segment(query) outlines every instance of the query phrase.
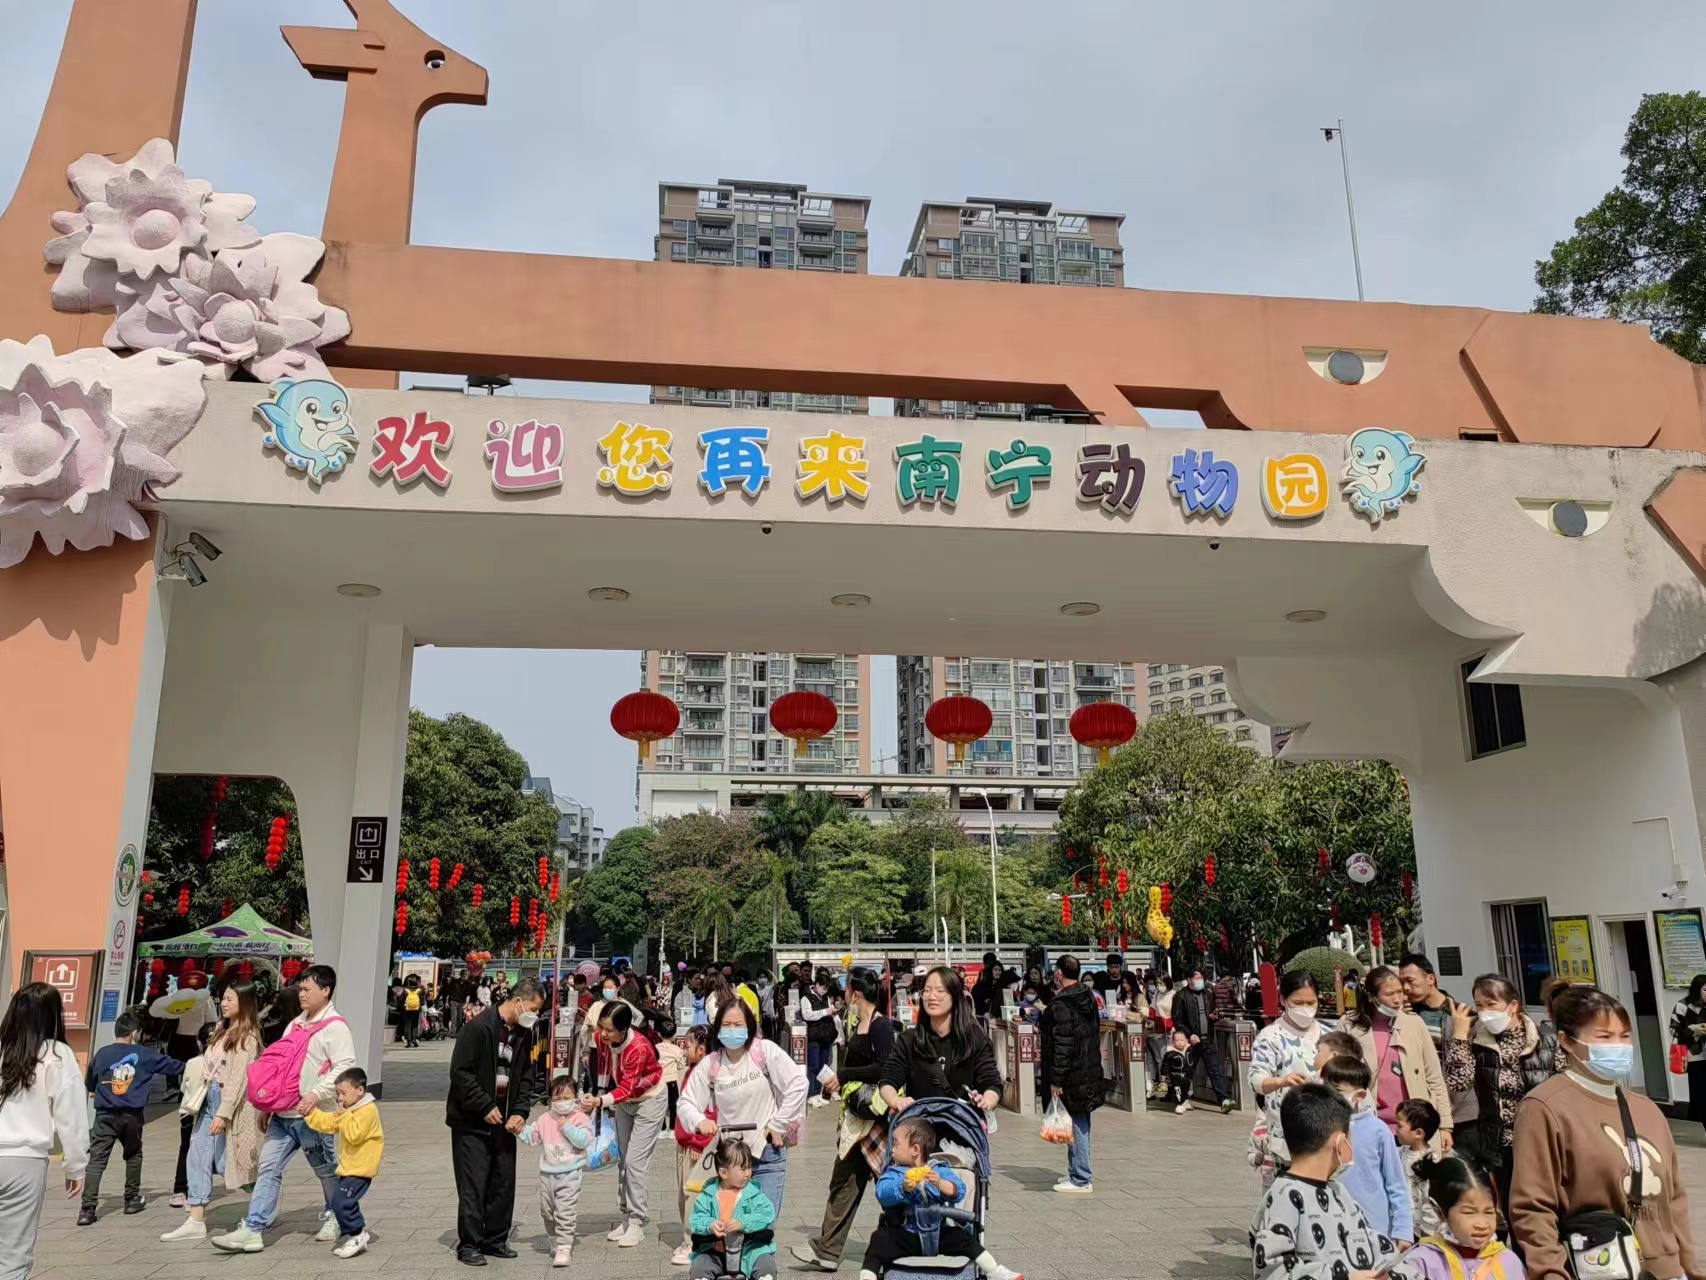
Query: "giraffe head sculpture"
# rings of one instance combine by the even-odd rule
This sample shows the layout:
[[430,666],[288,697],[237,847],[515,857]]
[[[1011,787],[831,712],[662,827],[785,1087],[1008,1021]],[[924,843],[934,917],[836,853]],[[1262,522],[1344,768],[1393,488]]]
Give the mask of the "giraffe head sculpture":
[[323,234],[326,239],[401,244],[409,240],[418,121],[432,107],[452,103],[483,105],[487,100],[487,70],[417,28],[387,0],[344,0],[359,25],[354,29],[283,26],[282,34],[301,64],[317,79],[342,80],[347,84],[341,137]]

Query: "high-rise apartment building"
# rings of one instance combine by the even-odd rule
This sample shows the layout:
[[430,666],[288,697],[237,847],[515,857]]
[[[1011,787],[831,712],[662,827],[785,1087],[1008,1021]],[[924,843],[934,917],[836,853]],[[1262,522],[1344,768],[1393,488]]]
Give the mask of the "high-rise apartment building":
[[604,845],[603,830],[595,825],[593,807],[581,804],[573,798],[555,792],[550,777],[528,777],[522,782],[522,792],[540,794],[557,809],[559,816],[557,827],[557,851],[566,872],[571,875],[590,871],[602,861]]
[[[958,202],[928,201],[921,207],[901,275],[930,279],[984,280],[997,282],[1119,288],[1124,286],[1123,255],[1119,234],[1125,215],[1059,209],[1050,202],[969,196]],[[955,418],[1007,418],[1032,421],[1077,421],[1086,418],[1082,413],[1045,406],[1012,403],[897,399],[896,415]]]
[[1228,688],[1224,669],[1220,666],[1171,663],[1146,663],[1146,693],[1139,715],[1140,720],[1173,712],[1185,711],[1210,723],[1222,736],[1246,745],[1265,756],[1274,751],[1273,730],[1268,726],[1252,719],[1236,705]]
[[[1138,712],[1139,667],[1136,663],[984,658],[902,656],[897,658],[898,752],[901,773],[1074,778],[1096,766],[1097,751],[1078,747],[1070,735],[1068,722],[1075,708],[1096,701],[1119,701]],[[933,739],[923,719],[933,700],[953,695],[973,695],[990,706],[994,723],[986,737],[965,747],[962,761],[953,761],[951,748]]]
[[[654,260],[687,265],[862,274],[868,272],[868,198],[814,192],[798,184],[721,179],[715,184],[663,182],[659,184],[659,230],[654,242]],[[657,386],[652,389],[652,403],[844,413],[866,413],[868,400],[855,396]]]
[[[695,650],[647,650],[642,657],[642,684],[677,702],[682,720],[675,737],[654,744],[643,771],[719,773],[773,772],[865,774],[871,772],[870,657],[856,654],[723,652]],[[769,705],[785,693],[803,690],[822,694],[837,703],[838,721],[833,733],[809,744],[805,755],[795,755],[795,744],[777,733],[769,721]]]

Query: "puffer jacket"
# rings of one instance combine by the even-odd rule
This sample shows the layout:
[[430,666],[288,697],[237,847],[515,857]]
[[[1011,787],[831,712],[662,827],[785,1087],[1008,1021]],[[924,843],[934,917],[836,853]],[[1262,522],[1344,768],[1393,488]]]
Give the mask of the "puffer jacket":
[[[1538,1026],[1525,1014],[1498,1038],[1477,1024],[1467,1041],[1448,1038],[1443,1043],[1442,1064],[1448,1089],[1455,1093],[1473,1087],[1479,1104],[1479,1115],[1475,1123],[1481,1157],[1491,1163],[1499,1163],[1499,1153],[1512,1147],[1517,1102],[1555,1074],[1559,1064],[1559,1046],[1550,1025]],[[1514,1053],[1515,1078],[1502,1071],[1503,1060]]]
[[1100,1052],[1100,1016],[1092,989],[1083,983],[1077,983],[1056,994],[1041,1021],[1041,1059],[1045,1087],[1060,1087],[1063,1102],[1070,1111],[1084,1113],[1102,1105],[1105,1091]]

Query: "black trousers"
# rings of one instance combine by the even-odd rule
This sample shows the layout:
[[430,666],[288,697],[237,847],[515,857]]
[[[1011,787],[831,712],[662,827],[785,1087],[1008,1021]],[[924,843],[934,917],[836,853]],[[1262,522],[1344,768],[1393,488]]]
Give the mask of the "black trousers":
[[91,1130],[89,1157],[81,1203],[83,1208],[94,1209],[98,1205],[100,1185],[115,1143],[120,1145],[125,1165],[124,1201],[131,1204],[141,1199],[143,1113],[141,1109],[97,1110]]
[[173,1191],[175,1195],[188,1193],[187,1170],[187,1161],[197,1117],[191,1115],[180,1117],[180,1139],[176,1163]]
[[498,1247],[506,1243],[512,1224],[515,1191],[517,1145],[515,1137],[499,1126],[486,1126],[479,1129],[453,1128],[451,1132],[453,1170],[458,1196],[458,1248],[478,1250]]
[[[882,1223],[873,1231],[864,1257],[863,1268],[880,1276],[899,1258],[921,1255],[923,1246],[918,1234]],[[969,1231],[958,1223],[944,1223],[940,1229],[938,1255],[957,1255],[975,1260],[983,1251]]]
[[399,1015],[399,1038],[409,1047],[418,1047],[421,1022],[421,1013],[418,1009],[413,1011],[403,1010]]
[[872,1177],[869,1165],[860,1146],[856,1145],[847,1155],[838,1158],[832,1167],[827,1201],[820,1233],[809,1243],[820,1257],[839,1261],[844,1251],[853,1221],[865,1190]]
[[1209,1040],[1200,1040],[1189,1048],[1188,1057],[1193,1079],[1198,1063],[1203,1064],[1207,1076],[1216,1098],[1217,1102],[1223,1102],[1231,1095],[1225,1082],[1219,1054]]

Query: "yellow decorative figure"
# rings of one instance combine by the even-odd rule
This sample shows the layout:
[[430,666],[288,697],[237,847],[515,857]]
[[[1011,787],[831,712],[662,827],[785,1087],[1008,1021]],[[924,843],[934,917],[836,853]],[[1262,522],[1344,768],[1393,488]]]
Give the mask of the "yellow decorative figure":
[[1170,922],[1162,912],[1161,903],[1162,892],[1159,886],[1151,886],[1149,890],[1149,908],[1146,919],[1146,928],[1150,937],[1155,943],[1163,948],[1169,947],[1174,935],[1174,930]]
[[647,425],[618,422],[608,434],[597,442],[607,464],[598,473],[598,485],[629,495],[638,496],[668,489],[671,483],[672,456],[669,451],[673,441],[673,432]]
[[803,438],[800,442],[801,456],[797,466],[796,492],[801,499],[808,499],[821,492],[831,506],[848,497],[863,503],[869,491],[868,462],[865,456],[866,439],[831,430],[822,436]]

